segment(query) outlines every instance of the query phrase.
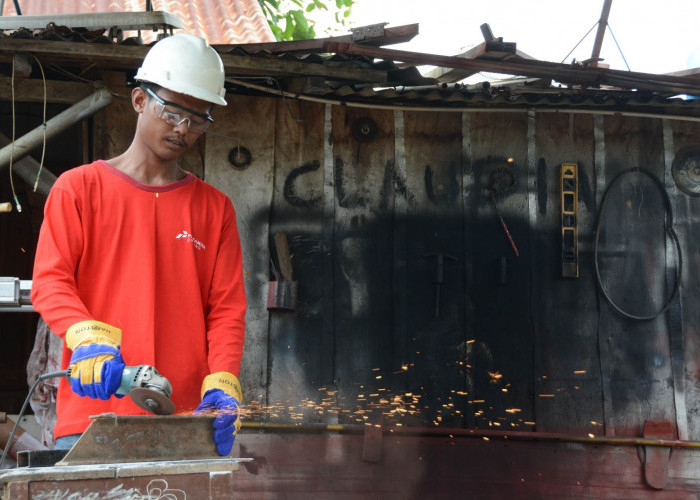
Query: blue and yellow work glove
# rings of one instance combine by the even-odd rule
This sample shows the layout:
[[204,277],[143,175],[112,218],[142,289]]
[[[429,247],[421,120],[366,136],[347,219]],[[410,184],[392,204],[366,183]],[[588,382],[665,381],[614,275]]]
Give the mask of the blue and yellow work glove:
[[241,426],[241,405],[242,393],[240,384],[237,378],[229,372],[218,372],[205,377],[201,389],[202,401],[196,409],[194,414],[211,413],[216,415],[213,423],[214,431],[214,439],[219,455],[227,457],[231,452],[236,435]]
[[71,382],[72,390],[79,395],[97,399],[107,400],[116,393],[120,385],[122,373],[125,365],[119,350],[122,336],[120,329],[102,322],[91,320],[87,320],[75,324],[69,327],[66,334],[66,344],[73,352],[70,361]]

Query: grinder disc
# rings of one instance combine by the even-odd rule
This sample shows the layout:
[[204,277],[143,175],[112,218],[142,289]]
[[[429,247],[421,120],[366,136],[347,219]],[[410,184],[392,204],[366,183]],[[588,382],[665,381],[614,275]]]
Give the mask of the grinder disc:
[[145,388],[134,388],[128,393],[134,403],[144,410],[157,415],[171,415],[175,410],[175,405],[167,396],[156,390]]

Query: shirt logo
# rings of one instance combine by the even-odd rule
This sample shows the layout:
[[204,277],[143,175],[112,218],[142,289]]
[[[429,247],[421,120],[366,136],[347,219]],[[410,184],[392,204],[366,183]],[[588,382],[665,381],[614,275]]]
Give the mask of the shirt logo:
[[185,241],[192,243],[197,250],[202,250],[206,249],[205,244],[195,238],[192,234],[184,230],[176,236],[176,239],[182,239]]

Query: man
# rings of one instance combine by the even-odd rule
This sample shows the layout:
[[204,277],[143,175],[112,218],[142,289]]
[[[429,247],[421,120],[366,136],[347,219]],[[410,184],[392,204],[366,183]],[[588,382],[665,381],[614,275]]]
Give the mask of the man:
[[58,178],[47,200],[36,253],[31,302],[53,331],[64,337],[62,366],[71,368],[71,384],[62,381],[57,394],[57,448],[69,448],[89,424],[88,416],[111,411],[120,415],[147,414],[128,398],[115,398],[124,365],[149,364],[173,384],[172,400],[178,412],[216,410],[214,440],[221,455],[229,454],[240,423],[241,388],[238,381],[244,337],[245,300],[240,243],[233,206],[227,196],[178,167],[178,159],[210,125],[212,105],[226,105],[223,64],[216,51],[201,38],[191,35],[177,35],[161,40],[151,48],[135,78],[141,85],[131,91],[131,100],[139,119],[131,146],[119,156],[69,170]]

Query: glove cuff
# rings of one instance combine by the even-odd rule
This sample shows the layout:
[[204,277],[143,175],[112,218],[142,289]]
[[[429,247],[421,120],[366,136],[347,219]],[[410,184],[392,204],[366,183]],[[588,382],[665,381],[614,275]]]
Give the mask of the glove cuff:
[[232,374],[228,372],[216,372],[205,377],[202,384],[201,397],[203,398],[206,392],[213,389],[219,389],[238,400],[239,402],[242,401],[242,392],[239,380]]
[[109,345],[118,348],[121,344],[122,336],[121,329],[99,321],[91,320],[87,320],[73,324],[69,327],[66,333],[66,346],[72,350],[83,345],[92,343]]

